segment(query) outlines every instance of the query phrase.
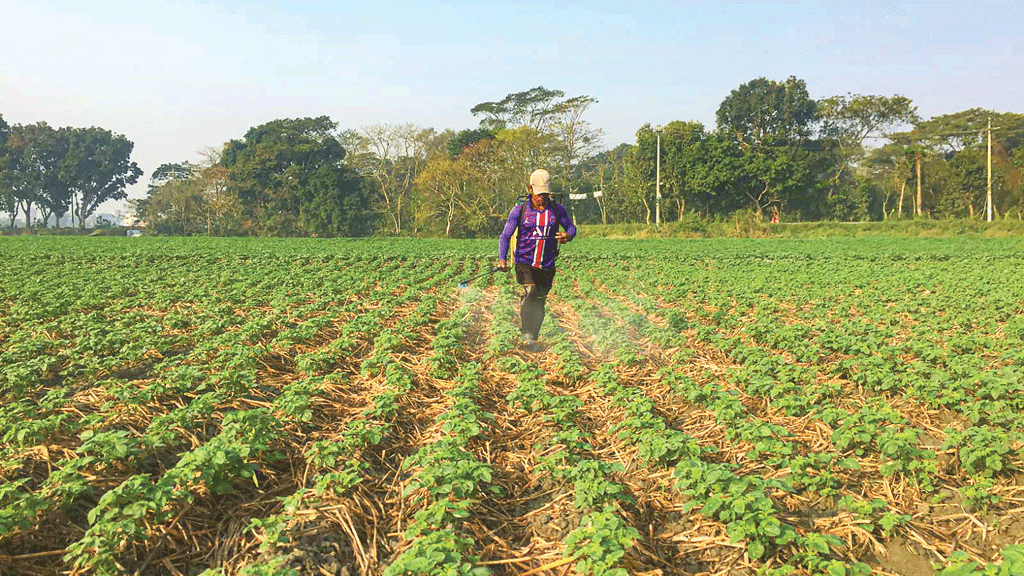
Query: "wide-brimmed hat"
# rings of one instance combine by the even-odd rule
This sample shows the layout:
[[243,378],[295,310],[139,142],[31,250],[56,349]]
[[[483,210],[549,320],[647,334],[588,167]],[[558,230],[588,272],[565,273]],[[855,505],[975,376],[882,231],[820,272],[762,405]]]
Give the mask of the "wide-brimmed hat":
[[550,176],[547,170],[541,169],[537,169],[530,174],[530,185],[534,194],[551,194],[550,185]]

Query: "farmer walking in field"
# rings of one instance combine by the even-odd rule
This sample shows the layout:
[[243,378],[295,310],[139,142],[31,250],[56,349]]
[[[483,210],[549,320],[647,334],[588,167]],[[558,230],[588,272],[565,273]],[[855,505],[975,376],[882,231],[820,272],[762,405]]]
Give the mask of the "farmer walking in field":
[[576,228],[563,205],[551,201],[550,176],[545,169],[536,169],[530,176],[528,201],[513,207],[499,239],[499,259],[496,268],[503,271],[508,270],[507,257],[513,233],[518,229],[517,243],[514,253],[515,270],[518,283],[523,286],[524,293],[521,303],[521,331],[524,344],[530,345],[536,342],[545,313],[546,297],[552,286],[559,244],[568,242],[576,236]]

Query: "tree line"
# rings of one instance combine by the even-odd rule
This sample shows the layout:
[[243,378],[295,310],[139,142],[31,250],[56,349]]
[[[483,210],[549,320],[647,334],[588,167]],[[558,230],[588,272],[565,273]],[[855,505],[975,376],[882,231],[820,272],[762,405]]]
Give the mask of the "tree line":
[[64,216],[70,216],[72,225],[84,228],[86,220],[104,201],[126,199],[125,187],[136,182],[143,172],[130,158],[134,144],[123,136],[98,127],[82,128],[65,127],[56,129],[44,122],[10,126],[0,114],[0,211],[8,213],[8,227],[14,227],[16,218],[22,217],[27,226],[48,227],[52,218],[55,226]]
[[[736,88],[719,104],[713,129],[691,120],[639,127],[635,142],[604,150],[602,131],[585,119],[596,98],[537,87],[472,107],[480,125],[459,131],[384,124],[342,130],[329,117],[278,119],[252,128],[243,136],[206,151],[202,162],[165,163],[153,172],[146,198],[133,201],[136,213],[154,230],[163,234],[360,236],[373,234],[466,237],[493,237],[524,188],[528,173],[540,166],[550,170],[554,188],[580,223],[624,223],[725,218],[741,210],[762,219],[863,221],[902,218],[981,218],[988,186],[988,124],[992,122],[992,194],[995,216],[1021,218],[1024,208],[1024,115],[972,109],[922,120],[909,97],[849,94],[812,100],[805,82],[792,76],[782,82],[759,77]],[[132,143],[100,129],[51,129],[44,124],[7,127],[0,117],[0,144],[5,142],[0,187],[10,217],[37,208],[44,226],[51,216],[72,210],[81,224],[98,198],[123,198],[123,185],[136,181],[138,168],[128,161]],[[91,187],[82,183],[83,175],[102,166],[108,176],[91,176]],[[78,168],[94,149],[97,157]]]

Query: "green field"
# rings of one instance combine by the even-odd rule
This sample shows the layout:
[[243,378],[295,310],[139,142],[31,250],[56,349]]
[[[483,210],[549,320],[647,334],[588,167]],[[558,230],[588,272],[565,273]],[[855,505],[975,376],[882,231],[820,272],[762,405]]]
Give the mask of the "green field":
[[518,288],[507,273],[456,286],[493,265],[497,241],[0,237],[0,574],[355,574],[833,575],[1024,575],[1024,240],[1013,238],[770,240],[577,240],[563,249],[539,349],[518,346]]

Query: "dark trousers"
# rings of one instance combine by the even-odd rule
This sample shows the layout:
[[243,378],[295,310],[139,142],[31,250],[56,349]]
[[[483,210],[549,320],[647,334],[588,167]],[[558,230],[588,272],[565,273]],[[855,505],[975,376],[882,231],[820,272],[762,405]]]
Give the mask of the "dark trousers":
[[521,303],[521,319],[522,333],[532,335],[535,339],[538,335],[545,315],[546,297],[551,288],[555,271],[541,269],[517,262],[515,265],[517,280],[524,288],[524,293]]

